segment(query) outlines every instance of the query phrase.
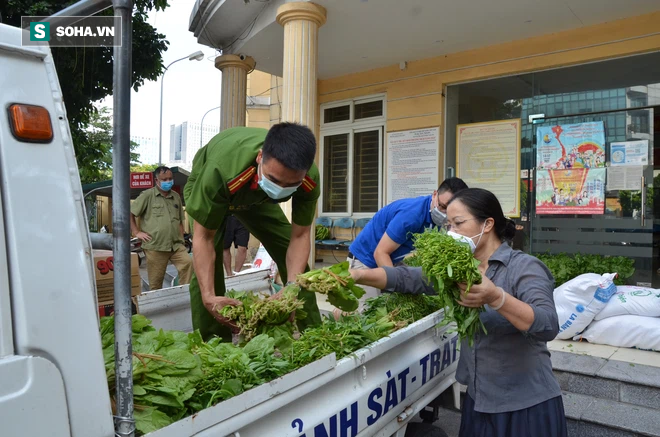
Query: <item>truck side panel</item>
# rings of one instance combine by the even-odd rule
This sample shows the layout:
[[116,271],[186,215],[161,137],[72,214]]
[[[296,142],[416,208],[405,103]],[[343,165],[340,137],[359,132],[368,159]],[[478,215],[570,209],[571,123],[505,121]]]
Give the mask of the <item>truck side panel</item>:
[[[36,56],[21,48],[21,30],[0,24],[0,163],[0,182],[2,191],[14,331],[14,351],[16,355],[41,357],[51,362],[61,373],[67,400],[71,435],[78,437],[102,437],[114,435],[109,397],[99,331],[91,251],[82,200],[82,192],[61,92],[49,48],[38,48],[44,56]],[[13,103],[37,105],[46,108],[50,114],[54,137],[49,144],[19,142],[11,133],[7,109]]]
[[13,357],[0,360],[0,372],[3,382],[0,388],[0,421],[3,435],[10,436],[37,436],[41,435],[62,436],[69,436],[70,432],[64,388],[60,372],[50,361],[37,357]]

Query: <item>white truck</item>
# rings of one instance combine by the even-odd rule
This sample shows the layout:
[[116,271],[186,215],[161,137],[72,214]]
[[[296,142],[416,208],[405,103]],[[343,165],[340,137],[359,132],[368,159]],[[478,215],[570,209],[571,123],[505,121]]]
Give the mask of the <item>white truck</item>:
[[[58,79],[49,47],[22,47],[20,29],[0,24],[0,245],[0,433],[4,436],[47,436],[104,437],[134,434],[116,431],[101,346],[91,245],[74,151]],[[152,433],[148,437],[223,436],[241,437],[404,436],[409,420],[452,385],[457,396],[454,376],[458,358],[457,337],[438,327],[443,312],[438,312],[339,361],[332,355]],[[147,293],[139,297],[141,309],[158,327],[189,329],[188,288],[184,286]],[[246,287],[259,290],[266,278],[254,273],[239,281]],[[406,435],[441,435],[441,430],[421,427]]]

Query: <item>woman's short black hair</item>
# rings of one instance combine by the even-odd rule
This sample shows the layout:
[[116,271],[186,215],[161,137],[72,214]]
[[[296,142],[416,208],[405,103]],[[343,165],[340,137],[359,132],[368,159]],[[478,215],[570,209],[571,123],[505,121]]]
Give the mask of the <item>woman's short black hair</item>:
[[492,218],[495,222],[494,227],[497,235],[501,241],[508,241],[514,238],[516,230],[515,223],[504,216],[500,203],[495,195],[491,192],[487,190],[479,188],[469,188],[455,193],[448,205],[457,200],[461,201],[472,215],[482,223],[488,218]]
[[312,131],[306,126],[300,124],[288,122],[282,122],[271,127],[265,139],[262,151],[264,162],[273,157],[287,168],[293,170],[301,170],[308,171],[311,167],[314,161],[316,153],[316,140]]

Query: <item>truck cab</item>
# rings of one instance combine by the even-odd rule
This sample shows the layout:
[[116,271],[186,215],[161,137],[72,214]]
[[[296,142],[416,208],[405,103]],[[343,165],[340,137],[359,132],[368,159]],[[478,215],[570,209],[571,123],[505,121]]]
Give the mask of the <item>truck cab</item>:
[[106,437],[115,435],[99,333],[91,250],[80,182],[61,90],[49,47],[22,47],[20,29],[0,24],[0,225],[0,381],[0,419],[4,435]]

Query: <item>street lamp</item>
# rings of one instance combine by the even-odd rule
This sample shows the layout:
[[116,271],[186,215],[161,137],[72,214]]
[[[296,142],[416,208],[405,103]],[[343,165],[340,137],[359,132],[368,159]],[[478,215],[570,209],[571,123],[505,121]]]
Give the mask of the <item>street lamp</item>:
[[161,84],[160,107],[160,113],[159,136],[159,158],[158,162],[160,166],[162,163],[162,127],[163,105],[163,89],[164,77],[170,66],[177,62],[187,59],[191,61],[195,60],[200,62],[204,57],[204,53],[201,51],[197,51],[185,57],[183,57],[172,62],[166,67],[161,78]]
[[219,109],[220,109],[220,106],[213,108],[208,110],[204,115],[202,118],[200,125],[200,149],[203,145],[203,127],[204,119],[208,113],[209,113],[214,110]]

